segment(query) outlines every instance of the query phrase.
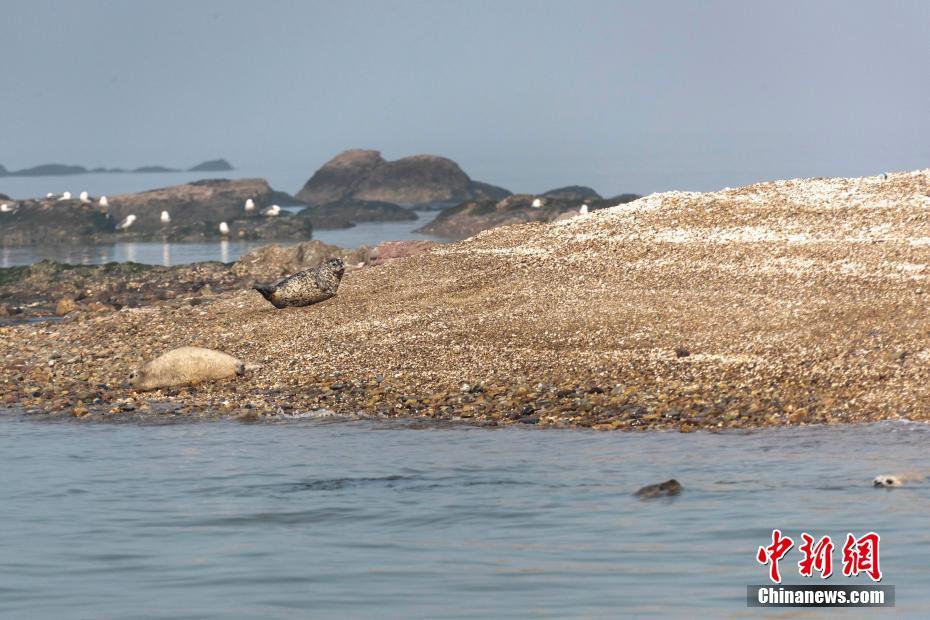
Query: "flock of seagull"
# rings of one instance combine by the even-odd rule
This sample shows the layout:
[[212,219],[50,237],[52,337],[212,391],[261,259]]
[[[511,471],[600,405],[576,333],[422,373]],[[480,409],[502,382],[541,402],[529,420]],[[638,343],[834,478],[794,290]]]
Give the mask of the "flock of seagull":
[[[129,214],[115,226],[115,230],[120,231],[128,230],[138,219],[135,214]],[[274,204],[261,210],[260,214],[267,217],[278,217],[281,212],[281,206]],[[67,191],[59,195],[52,193],[46,194],[46,199],[53,199],[59,201],[67,201],[72,200],[72,193]],[[14,213],[18,211],[18,205],[11,205],[3,202],[0,206],[0,213]],[[249,197],[244,204],[244,211],[248,213],[256,210],[256,205],[253,199]],[[160,221],[164,226],[170,224],[171,218],[169,211],[161,210]],[[219,223],[218,227],[220,234],[225,236],[230,234],[230,226],[224,221]],[[92,203],[88,191],[82,191],[79,195],[79,200],[83,203],[88,204]],[[108,197],[103,195],[98,199],[98,206],[105,208],[109,207]]]
[[[136,215],[130,214],[118,223],[115,228],[120,231],[128,229],[137,219]],[[281,206],[274,204],[260,211],[261,216],[274,217],[281,215]],[[51,192],[46,195],[46,199],[56,199],[60,201],[67,201],[72,199],[71,193],[66,191],[58,197]],[[18,209],[17,205],[12,206],[3,202],[0,206],[0,213],[15,213]],[[171,223],[171,217],[169,211],[162,210],[160,216],[160,224],[167,225]],[[244,211],[248,213],[254,211],[256,207],[254,200],[250,198],[244,202]],[[219,223],[219,230],[221,235],[228,235],[230,231],[228,223],[224,221]],[[79,195],[79,200],[88,205],[91,201],[88,191],[82,191]],[[106,195],[99,197],[98,205],[105,208],[110,206]],[[536,197],[530,205],[535,208],[542,208],[543,200]],[[589,206],[583,203],[579,210],[579,214],[584,215],[589,214]]]

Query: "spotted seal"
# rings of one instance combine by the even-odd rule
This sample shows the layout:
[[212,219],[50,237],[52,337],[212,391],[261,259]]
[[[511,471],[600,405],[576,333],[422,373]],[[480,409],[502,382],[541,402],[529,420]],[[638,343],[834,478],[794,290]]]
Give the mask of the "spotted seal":
[[650,485],[640,488],[634,495],[641,499],[650,499],[667,496],[672,496],[680,494],[683,488],[681,484],[676,479],[671,479],[664,482]]
[[345,270],[344,262],[337,258],[332,258],[323,262],[320,266],[309,269],[287,277],[271,285],[259,285],[253,286],[263,297],[277,308],[308,306],[325,300],[335,296],[340,282]]
[[167,387],[196,384],[202,382],[223,379],[244,374],[247,366],[241,361],[225,353],[200,347],[182,347],[170,351],[145,364],[139,369],[131,373],[129,379],[130,385],[137,390],[151,390]]
[[899,474],[887,474],[876,476],[873,480],[873,487],[891,488],[900,487],[906,483],[915,482],[919,482],[923,480],[923,476],[911,472]]

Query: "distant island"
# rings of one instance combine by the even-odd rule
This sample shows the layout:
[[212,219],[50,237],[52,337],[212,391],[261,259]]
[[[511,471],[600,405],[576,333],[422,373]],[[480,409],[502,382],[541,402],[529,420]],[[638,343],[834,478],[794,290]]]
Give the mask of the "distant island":
[[131,170],[119,168],[106,168],[100,167],[89,169],[83,166],[60,164],[45,164],[19,170],[8,170],[0,164],[0,177],[10,177],[14,176],[25,177],[59,176],[76,175],[94,173],[156,173],[179,172],[222,172],[234,170],[231,164],[225,159],[216,159],[203,162],[185,170],[156,165],[142,166]]

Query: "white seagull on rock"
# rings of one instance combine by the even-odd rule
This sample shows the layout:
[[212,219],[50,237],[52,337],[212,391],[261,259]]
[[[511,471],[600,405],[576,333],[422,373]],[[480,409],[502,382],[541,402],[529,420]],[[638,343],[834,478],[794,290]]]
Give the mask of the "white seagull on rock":
[[90,203],[89,194],[87,191],[82,191],[79,196],[82,203]]
[[585,215],[589,213],[589,209],[587,204],[583,204],[579,210],[579,214]]
[[540,208],[543,206],[543,202],[541,198],[535,198],[532,202],[531,206],[534,208]]
[[46,198],[54,198],[55,196],[55,194],[51,192],[50,192],[46,194]]
[[14,211],[14,209],[9,205],[5,203],[1,204],[0,205],[0,213],[9,213]]
[[71,198],[71,194],[69,191],[65,191],[58,200],[70,200]]
[[220,222],[219,226],[219,230],[222,236],[223,235],[229,235],[230,231],[228,224],[224,221],[225,222]]
[[245,201],[244,210],[248,212],[254,210],[255,208],[255,204],[253,199],[251,198],[250,198]]
[[136,219],[136,215],[130,214],[125,218],[116,226],[116,230],[124,230],[129,228],[133,224]]
[[261,211],[261,214],[270,217],[274,217],[280,215],[281,209],[279,205],[274,204],[267,208]]
[[160,222],[163,224],[168,224],[171,222],[171,218],[169,212],[165,210],[164,209],[161,213],[160,218]]
[[107,197],[104,195],[100,197],[99,201],[99,205],[103,207],[108,207],[109,205]]

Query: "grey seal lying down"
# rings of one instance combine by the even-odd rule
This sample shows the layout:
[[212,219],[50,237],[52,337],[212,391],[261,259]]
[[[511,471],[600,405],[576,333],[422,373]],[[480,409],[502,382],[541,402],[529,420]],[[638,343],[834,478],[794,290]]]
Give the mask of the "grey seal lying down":
[[222,379],[244,374],[247,366],[241,361],[225,353],[200,347],[182,347],[168,352],[149,362],[130,374],[129,381],[131,386],[138,390],[152,390],[164,387],[187,385]]

